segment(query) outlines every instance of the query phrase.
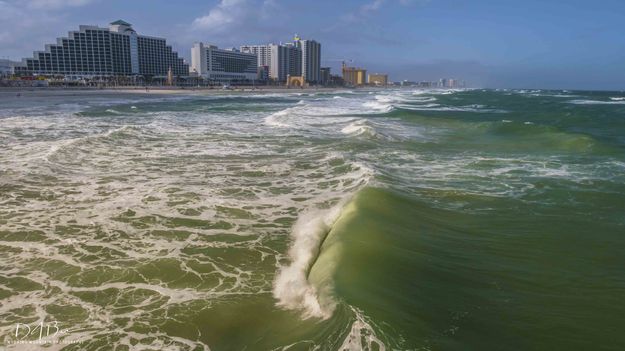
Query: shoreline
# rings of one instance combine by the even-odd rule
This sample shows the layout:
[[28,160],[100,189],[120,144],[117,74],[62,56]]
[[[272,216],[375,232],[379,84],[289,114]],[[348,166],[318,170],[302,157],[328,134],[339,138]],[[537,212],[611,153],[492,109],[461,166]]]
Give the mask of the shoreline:
[[289,92],[343,91],[357,89],[371,89],[376,87],[355,87],[351,88],[345,87],[315,87],[293,88],[269,86],[257,87],[240,87],[228,89],[200,87],[178,87],[148,86],[147,89],[144,87],[106,87],[102,88],[94,87],[0,87],[0,94],[5,93],[38,92],[71,92],[100,93],[127,93],[150,94],[167,94],[208,93],[212,94],[217,93],[264,93]]
[[221,89],[195,88],[155,87],[148,87],[148,91],[144,87],[138,88],[129,87],[117,88],[63,87],[0,87],[0,100],[19,99],[26,98],[76,96],[92,96],[96,97],[120,95],[154,96],[169,95],[205,96],[220,95],[226,95],[269,94],[282,93],[287,94],[329,92],[338,92],[364,88],[328,87],[304,88],[268,87],[258,88],[239,88],[227,90]]

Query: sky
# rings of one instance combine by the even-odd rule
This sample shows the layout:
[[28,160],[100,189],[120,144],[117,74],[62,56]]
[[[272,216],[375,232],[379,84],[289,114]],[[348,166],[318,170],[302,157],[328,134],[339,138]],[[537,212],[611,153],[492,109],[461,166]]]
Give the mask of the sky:
[[316,40],[322,43],[322,66],[331,66],[334,73],[338,73],[342,59],[373,72],[388,73],[391,80],[431,81],[446,78],[465,80],[473,87],[625,90],[625,0],[389,0],[203,0],[0,0],[0,58],[19,60],[32,54],[82,24],[107,26],[109,22],[120,19],[130,22],[139,34],[165,37],[178,53],[189,61],[192,42],[201,41],[224,47],[237,47],[241,45],[288,42],[296,32],[303,38]]

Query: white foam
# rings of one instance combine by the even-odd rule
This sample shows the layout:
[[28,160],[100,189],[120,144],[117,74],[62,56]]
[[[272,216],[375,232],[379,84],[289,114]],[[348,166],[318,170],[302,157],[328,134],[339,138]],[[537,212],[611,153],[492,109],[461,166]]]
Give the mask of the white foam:
[[393,105],[385,103],[382,103],[375,101],[364,102],[363,106],[371,109],[384,112],[388,112],[393,110],[394,109]]
[[508,111],[497,109],[486,108],[482,105],[455,106],[442,106],[439,104],[427,104],[421,105],[403,104],[398,106],[405,109],[420,111],[439,111],[462,112],[473,112],[496,113],[508,113]]
[[278,305],[289,309],[302,310],[304,318],[317,317],[324,319],[330,318],[335,308],[335,302],[330,300],[322,304],[317,295],[317,289],[308,280],[307,274],[318,255],[321,243],[333,225],[340,215],[344,201],[326,211],[312,211],[299,217],[292,231],[293,242],[289,250],[288,255],[291,261],[289,265],[282,267],[278,273],[274,283],[273,294],[278,301]]
[[287,128],[292,126],[286,122],[286,120],[289,115],[293,110],[293,108],[288,108],[274,113],[268,116],[264,119],[265,124],[274,127]]
[[[308,274],[318,256],[323,241],[341,214],[347,202],[352,198],[348,192],[331,209],[310,209],[299,216],[291,232],[292,242],[288,252],[290,263],[280,268],[273,285],[273,295],[278,301],[278,305],[284,308],[302,311],[304,319],[313,317],[325,319],[330,318],[336,306],[336,301],[330,296],[323,296],[322,300],[319,295],[320,291],[308,279]],[[349,174],[351,178],[360,180],[355,185],[354,191],[366,185],[372,174],[371,170],[361,164],[354,164],[357,169]]]
[[353,135],[361,135],[366,134],[372,136],[376,136],[377,134],[375,130],[372,126],[368,125],[365,120],[358,120],[347,125],[341,129],[342,134]]
[[412,92],[413,95],[421,95],[425,94],[434,95],[449,95],[467,90],[468,89],[438,89],[432,88],[434,89],[421,89],[413,91]]
[[[352,324],[349,332],[343,341],[342,346],[337,350],[346,351],[359,351],[376,349],[382,351],[386,351],[386,346],[377,336],[373,328],[365,319],[361,312],[352,307],[352,311],[355,313],[356,319]],[[373,347],[377,344],[377,348]]]
[[294,104],[279,111],[272,113],[264,118],[264,124],[271,127],[286,128],[290,128],[300,132],[305,130],[313,132],[332,132],[336,131],[336,124],[342,124],[347,121],[354,120],[354,115],[365,114],[378,114],[390,111],[395,107],[390,103],[384,103],[376,99],[371,100],[371,97],[363,95],[347,99],[335,96],[301,100]]
[[567,102],[569,103],[579,105],[620,105],[625,104],[625,100],[606,101],[594,100],[578,99],[580,100],[571,100]]

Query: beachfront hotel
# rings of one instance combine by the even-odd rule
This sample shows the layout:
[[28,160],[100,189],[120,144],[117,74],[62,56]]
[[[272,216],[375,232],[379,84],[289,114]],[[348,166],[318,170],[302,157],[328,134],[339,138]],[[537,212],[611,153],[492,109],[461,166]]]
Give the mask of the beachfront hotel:
[[279,82],[285,82],[287,75],[297,75],[298,71],[297,70],[298,66],[292,64],[297,61],[295,57],[297,54],[296,50],[292,46],[287,46],[275,44],[268,44],[266,45],[246,45],[240,46],[240,51],[244,53],[252,54],[257,56],[258,67],[268,67],[268,77],[272,80]]
[[302,55],[301,66],[302,64],[302,74],[307,82],[318,83],[321,81],[320,76],[321,44],[313,40],[302,40],[296,37],[296,45],[301,49]]
[[313,40],[303,40],[296,35],[292,43],[278,44],[254,45],[246,45],[240,46],[240,51],[257,55],[259,66],[265,66],[269,68],[268,78],[278,82],[285,82],[288,76],[294,77],[298,76],[302,76],[306,82],[316,84],[321,82],[320,73],[321,44]]
[[15,67],[15,73],[19,75],[64,75],[87,76],[166,76],[171,68],[173,75],[184,76],[188,75],[189,67],[167,43],[165,39],[137,34],[130,23],[120,20],[111,23],[108,28],[85,25],[79,26],[79,30],[69,32],[68,37],[58,38],[56,44],[47,44],[44,51],[35,51],[32,58],[23,59],[21,64]]
[[230,82],[253,81],[257,79],[258,71],[257,55],[255,54],[241,52],[234,48],[228,49],[220,49],[216,46],[199,42],[194,44],[191,50],[191,62],[190,73],[212,81],[225,83]]
[[301,76],[301,71],[302,67],[301,62],[302,51],[290,42],[286,44],[249,45],[240,46],[240,50],[243,52],[257,55],[259,67],[266,66],[269,70],[268,75],[270,79],[279,82],[285,82],[288,76]]

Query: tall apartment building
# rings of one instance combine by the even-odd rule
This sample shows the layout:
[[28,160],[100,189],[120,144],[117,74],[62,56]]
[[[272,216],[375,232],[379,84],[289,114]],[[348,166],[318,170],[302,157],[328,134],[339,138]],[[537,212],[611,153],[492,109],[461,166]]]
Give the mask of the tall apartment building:
[[299,48],[293,43],[288,43],[284,45],[287,49],[287,59],[288,61],[287,74],[291,76],[301,76],[303,67],[302,64],[302,56],[303,54],[300,48]]
[[271,51],[270,45],[245,45],[240,47],[240,51],[244,53],[251,53],[257,55],[258,63],[259,67],[262,66],[270,66],[271,60],[270,50]]
[[303,76],[307,82],[314,83],[320,83],[320,61],[321,47],[319,43],[313,40],[301,40],[297,35],[292,43],[282,44],[252,45],[245,45],[240,47],[241,52],[250,53],[257,55],[259,66],[268,66],[270,79],[281,82],[285,82],[288,76]]
[[250,53],[244,53],[234,49],[220,49],[215,46],[202,43],[195,43],[191,50],[191,72],[208,79],[220,82],[247,81],[252,81],[257,79],[258,65],[258,60],[257,55]]
[[269,75],[271,79],[280,82],[286,81],[288,75],[291,70],[290,62],[289,58],[290,54],[290,49],[282,45],[270,44],[269,47],[270,62],[269,65]]
[[302,74],[307,82],[313,83],[320,83],[321,80],[320,75],[321,47],[320,43],[319,43],[314,40],[302,40],[296,37],[296,45],[301,49],[302,55]]
[[266,66],[269,68],[268,75],[270,79],[280,82],[285,82],[288,75],[294,76],[298,76],[302,75],[301,70],[301,50],[293,44],[290,43],[285,45],[281,44],[253,45],[245,45],[240,47],[240,52],[255,54],[257,57],[259,67]]
[[188,75],[188,66],[166,42],[163,38],[138,35],[129,23],[120,20],[110,23],[109,28],[102,28],[95,26],[80,25],[78,31],[70,31],[67,37],[58,38],[56,44],[47,44],[44,51],[35,51],[32,58],[23,59],[21,64],[15,67],[16,74],[64,75],[91,76],[139,75],[150,76],[165,76],[171,67],[173,75]]

